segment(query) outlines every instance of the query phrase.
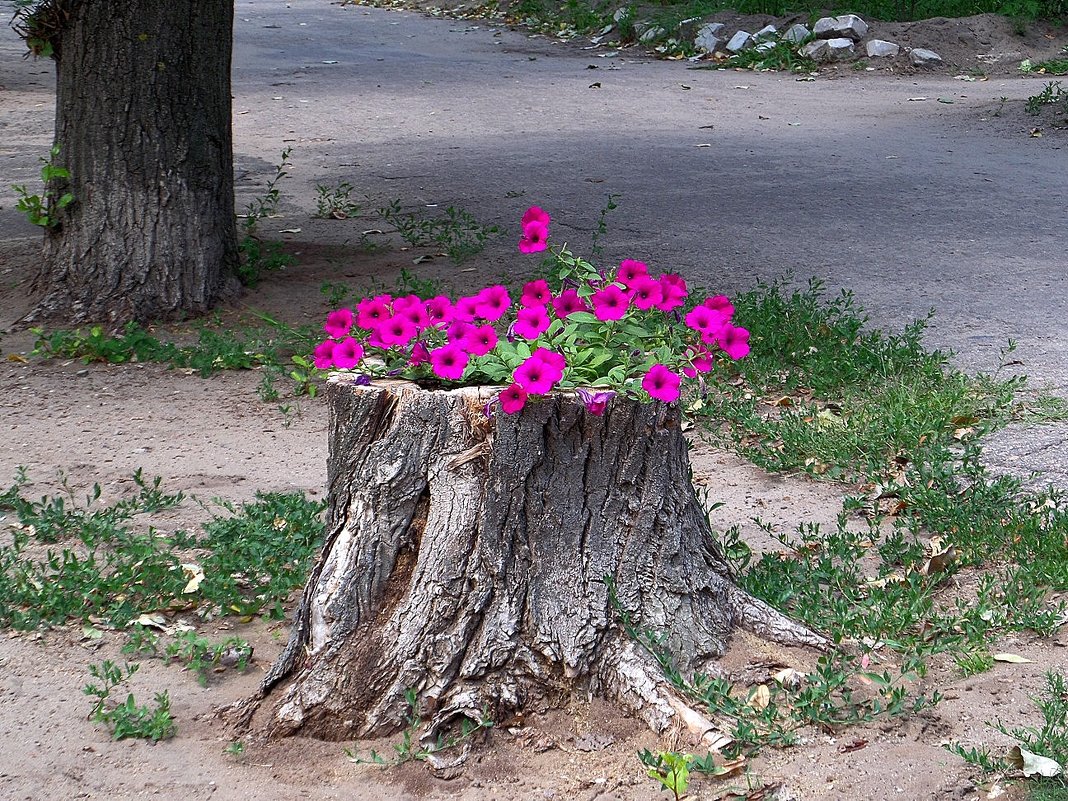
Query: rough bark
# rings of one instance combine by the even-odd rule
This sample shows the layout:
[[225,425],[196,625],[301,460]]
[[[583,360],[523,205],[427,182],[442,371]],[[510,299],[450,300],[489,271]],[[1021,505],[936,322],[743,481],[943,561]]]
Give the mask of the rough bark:
[[224,0],[47,0],[39,13],[54,27],[45,31],[54,49],[57,75],[56,143],[61,147],[56,163],[71,171],[68,185],[56,190],[73,192],[75,202],[58,213],[58,225],[46,232],[44,264],[34,283],[41,300],[30,319],[118,324],[127,321],[169,318],[204,311],[237,286],[234,277],[238,261],[233,192],[230,75],[233,4]]
[[659,731],[679,725],[705,733],[712,724],[674,695],[654,659],[628,635],[621,621],[661,637],[684,674],[722,655],[732,628],[747,624],[766,634],[821,647],[824,640],[737,589],[694,492],[678,408],[615,398],[602,418],[588,413],[580,400],[563,394],[531,402],[519,415],[483,415],[491,390],[429,391],[401,381],[359,387],[349,377],[334,377],[328,388],[331,409],[329,479],[331,517],[325,546],[303,594],[288,647],[262,684],[261,695],[272,694],[270,733],[298,732],[331,739],[383,734],[400,727],[408,710],[405,690],[416,690],[419,714],[432,722],[431,734],[460,716],[473,717],[565,698],[578,688],[617,700]]

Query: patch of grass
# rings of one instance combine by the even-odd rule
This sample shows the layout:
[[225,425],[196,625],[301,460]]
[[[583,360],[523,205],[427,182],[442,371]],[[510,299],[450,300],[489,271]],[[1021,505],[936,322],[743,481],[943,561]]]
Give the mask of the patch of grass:
[[340,181],[333,185],[317,184],[316,212],[315,216],[324,219],[349,219],[360,215],[362,207],[350,198],[355,187],[345,181]]
[[203,617],[224,614],[281,616],[282,604],[293,591],[304,583],[311,556],[322,535],[322,503],[297,494],[269,493],[258,495],[256,502],[226,509],[230,513],[207,522],[200,536],[182,532],[166,534],[151,527],[142,532],[131,524],[136,516],[181,503],[182,495],[162,493],[158,480],[149,485],[138,477],[140,493],[130,500],[101,505],[99,487],[80,505],[71,496],[47,496],[35,502],[22,497],[23,476],[0,497],[0,507],[13,510],[16,521],[8,526],[0,548],[0,625],[22,630],[74,621],[102,620],[114,627],[124,627],[144,613],[195,608]]
[[210,672],[222,671],[231,666],[240,672],[246,671],[254,650],[248,642],[238,637],[229,637],[220,642],[213,642],[194,631],[184,631],[176,634],[171,642],[166,645],[164,654],[167,661],[178,661],[195,674],[199,684],[206,687]]
[[497,226],[482,226],[474,216],[465,210],[450,206],[445,209],[443,215],[434,217],[422,217],[403,211],[399,200],[394,200],[378,210],[379,216],[396,230],[397,234],[411,247],[436,247],[454,263],[459,264],[482,251],[489,237],[498,233]]
[[769,71],[810,72],[818,68],[813,60],[802,55],[800,51],[800,44],[783,40],[769,42],[770,47],[754,47],[735,54],[715,67],[720,68],[744,68],[759,71]]

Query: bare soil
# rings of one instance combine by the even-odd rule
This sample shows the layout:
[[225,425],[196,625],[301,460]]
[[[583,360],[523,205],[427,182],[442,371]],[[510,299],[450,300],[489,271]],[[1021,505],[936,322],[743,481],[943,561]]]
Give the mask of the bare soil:
[[[205,688],[175,666],[147,660],[131,684],[140,701],[168,689],[178,720],[178,737],[157,746],[135,741],[114,742],[86,718],[90,703],[82,693],[89,664],[120,656],[121,635],[88,640],[79,625],[40,633],[0,635],[0,797],[6,800],[97,799],[383,799],[646,799],[667,797],[645,776],[634,753],[643,748],[689,748],[684,740],[661,741],[605,705],[577,696],[566,709],[534,713],[496,728],[455,778],[439,779],[418,762],[391,769],[351,763],[339,744],[294,738],[270,744],[249,738],[240,757],[223,753],[236,736],[216,711],[250,694],[287,639],[285,623],[203,624],[191,617],[206,635],[237,634],[255,645],[255,662],[248,674],[220,673]],[[3,195],[0,221],[0,343],[0,479],[13,477],[19,464],[30,469],[32,495],[55,492],[62,477],[79,490],[100,482],[108,499],[131,493],[133,470],[164,477],[166,488],[239,502],[262,490],[324,492],[327,416],[322,402],[300,400],[298,414],[287,416],[256,398],[257,373],[225,373],[206,379],[151,363],[120,366],[24,360],[34,337],[11,326],[30,306],[29,284],[37,261],[36,232],[10,213],[11,195]],[[692,798],[716,799],[728,791],[782,786],[781,799],[972,799],[991,797],[973,784],[974,770],[940,747],[946,742],[1008,746],[985,722],[996,718],[1016,726],[1039,723],[1031,697],[1041,690],[1045,670],[1068,668],[1065,633],[1051,639],[1007,638],[990,646],[1032,658],[1032,664],[998,664],[988,673],[962,680],[947,656],[918,686],[945,691],[947,700],[923,715],[830,732],[806,729],[798,747],[765,753],[751,762],[749,777],[697,782]],[[299,264],[265,283],[222,316],[235,318],[254,308],[291,322],[318,321],[327,310],[319,287],[326,281],[389,282],[418,255],[397,245],[372,254],[358,247],[352,226],[310,219],[314,170],[308,169],[276,229],[302,228],[302,234],[283,235]],[[752,520],[757,517],[788,533],[805,521],[834,525],[844,489],[796,476],[768,475],[729,453],[694,443],[694,480],[709,489],[718,526],[740,525],[751,544],[764,551],[778,547]],[[25,178],[50,139],[51,92],[47,66],[13,61],[12,42],[5,40],[0,114],[0,187]],[[964,64],[969,53],[1011,52],[1001,21],[979,19],[902,27],[900,35]],[[237,117],[239,186],[247,198],[266,177],[277,140],[273,113],[239,100],[252,117]],[[785,649],[739,634],[722,664],[726,675],[756,683],[779,666],[812,667],[815,654]],[[505,251],[492,249],[458,273],[438,258],[421,268],[463,287],[512,271]],[[198,525],[207,512],[191,503],[157,524],[177,528]],[[278,118],[299,129],[301,108],[288,106]],[[402,169],[384,162],[374,165],[382,184]],[[303,58],[264,46],[259,60]],[[394,739],[355,745],[390,753]],[[371,124],[412,134],[403,120]],[[551,47],[530,46],[538,59],[552,58]],[[1001,798],[1023,798],[1020,787]],[[964,33],[976,40],[954,46]],[[382,114],[400,113],[387,103]]]

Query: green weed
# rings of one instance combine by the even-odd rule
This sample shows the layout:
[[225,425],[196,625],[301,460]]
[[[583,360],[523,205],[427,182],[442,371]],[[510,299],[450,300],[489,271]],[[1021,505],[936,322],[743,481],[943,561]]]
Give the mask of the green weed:
[[70,178],[70,171],[53,163],[60,153],[60,146],[57,142],[51,147],[49,157],[41,159],[40,179],[44,185],[41,194],[31,194],[24,185],[13,185],[12,188],[18,196],[15,208],[26,216],[31,223],[46,228],[53,228],[60,224],[56,213],[74,202],[74,195],[68,191],[63,191],[63,183]]
[[1043,89],[1035,95],[1028,97],[1024,107],[1028,114],[1039,115],[1045,106],[1061,103],[1064,108],[1064,113],[1068,113],[1068,91],[1062,88],[1060,81],[1051,81],[1046,83]]
[[361,212],[361,206],[350,198],[354,188],[351,184],[345,181],[340,181],[334,185],[316,184],[316,212],[315,216],[324,219],[348,219],[359,216]]
[[453,262],[459,264],[482,251],[490,236],[499,233],[496,226],[483,227],[468,211],[451,206],[447,206],[442,217],[420,217],[402,210],[399,200],[393,200],[387,205],[379,209],[378,213],[386,223],[392,226],[403,241],[412,247],[436,247]]
[[112,691],[124,684],[138,671],[140,665],[127,663],[121,668],[107,659],[98,665],[89,665],[90,675],[100,683],[89,682],[82,691],[95,699],[89,718],[108,727],[114,739],[139,738],[157,742],[174,736],[177,729],[174,719],[170,712],[170,698],[167,692],[155,693],[155,706],[138,705],[132,693],[128,694],[124,702],[116,703],[111,699]]
[[240,672],[245,672],[253,653],[253,648],[248,642],[238,637],[229,637],[222,641],[214,643],[193,631],[178,632],[164,650],[165,658],[169,661],[178,661],[195,674],[200,685],[207,686],[210,671],[216,672],[232,667]]
[[253,287],[261,281],[265,273],[281,270],[294,263],[293,257],[283,252],[281,243],[265,241],[258,236],[258,227],[260,222],[276,213],[280,198],[279,182],[288,174],[287,169],[292,166],[289,160],[293,150],[291,146],[281,151],[281,160],[274,174],[267,182],[264,192],[250,202],[242,216],[242,228],[243,236],[239,243],[239,250],[243,258],[238,268],[237,276],[243,285]]

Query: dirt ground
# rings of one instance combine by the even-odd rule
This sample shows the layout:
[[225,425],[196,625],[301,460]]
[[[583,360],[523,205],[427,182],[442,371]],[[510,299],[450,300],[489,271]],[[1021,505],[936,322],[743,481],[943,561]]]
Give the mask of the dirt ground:
[[[255,645],[255,662],[249,673],[215,676],[205,689],[176,667],[147,661],[131,684],[139,698],[168,689],[178,720],[178,736],[159,745],[113,741],[87,718],[87,665],[118,654],[120,638],[84,639],[80,627],[0,639],[0,799],[216,799],[499,799],[503,801],[667,798],[644,776],[635,753],[642,748],[688,748],[687,742],[661,741],[611,708],[576,697],[569,707],[495,729],[458,777],[443,781],[416,763],[389,770],[349,762],[340,745],[296,738],[269,744],[249,738],[240,757],[223,753],[235,736],[214,710],[250,694],[285,642],[286,626],[261,622],[225,628]],[[321,402],[304,400],[289,419],[256,397],[257,373],[226,373],[207,379],[154,365],[106,366],[20,360],[32,345],[32,336],[11,326],[32,302],[27,291],[37,258],[36,232],[12,213],[8,185],[32,173],[34,154],[47,150],[52,99],[47,65],[19,62],[9,36],[0,46],[0,207],[0,486],[23,464],[30,471],[34,496],[55,491],[62,475],[80,491],[99,481],[107,499],[131,493],[130,475],[139,468],[203,499],[249,500],[257,490],[324,491],[327,413]],[[974,771],[942,748],[942,743],[1008,745],[985,721],[1031,726],[1038,720],[1029,696],[1039,692],[1046,669],[1068,669],[1064,632],[1049,640],[1005,639],[992,646],[1031,658],[1032,664],[998,664],[988,673],[962,680],[949,663],[937,664],[920,687],[946,693],[943,703],[917,717],[834,732],[804,731],[799,747],[765,753],[751,763],[749,778],[697,783],[691,797],[713,800],[732,788],[782,785],[781,799],[972,799],[993,797],[973,785]],[[294,322],[320,319],[326,310],[320,287],[327,280],[359,285],[392,280],[414,255],[396,246],[370,255],[356,246],[358,227],[312,219],[314,182],[336,174],[337,147],[322,141],[285,198],[275,230],[301,228],[301,233],[280,234],[299,263],[248,294],[231,314],[254,308]],[[775,547],[753,520],[754,516],[788,533],[804,522],[834,523],[845,489],[795,476],[768,475],[731,454],[697,443],[692,456],[696,482],[710,489],[718,526],[739,525],[755,548]],[[389,154],[416,147],[417,127],[387,102],[367,125],[367,147],[353,157],[364,185],[395,186],[412,204],[436,200],[432,160],[394,164]],[[238,186],[245,201],[264,184],[279,137],[270,115],[239,86],[235,103]],[[315,97],[319,53],[239,38],[236,65],[256,63],[261,75],[279,73],[268,92],[286,93],[295,80],[304,94]],[[772,646],[740,633],[722,664],[728,675],[756,675],[769,664],[810,667],[816,655]],[[510,240],[456,271],[438,259],[419,267],[460,287],[512,272]],[[952,59],[963,25],[997,30],[1000,24],[982,20],[918,26],[901,34]],[[431,22],[364,10],[366,25],[393,26],[420,45],[408,58],[417,61],[444,44],[425,37]],[[1046,330],[1034,336],[1029,355],[1055,385],[1064,379],[1063,346]],[[900,92],[899,77],[850,71],[841,73],[835,92]],[[506,46],[526,59],[551,60],[556,47],[507,34]],[[1007,314],[964,330],[977,337],[966,359],[1002,332]],[[199,524],[206,512],[191,503],[158,525],[177,528]],[[1030,238],[1038,270],[1063,251],[1054,240]],[[275,29],[252,13],[272,3],[240,4],[238,14],[263,37]],[[994,139],[1014,142],[1026,118],[998,120]],[[459,184],[449,197],[472,195],[500,177],[491,166],[479,183]],[[864,99],[863,114],[885,123],[901,110]],[[301,127],[301,106],[287,102],[280,124],[292,133]],[[880,323],[912,313],[887,303],[873,312]],[[990,35],[978,50],[1008,52],[1016,43]],[[652,244],[682,251],[694,249],[694,236],[674,243],[664,234]],[[626,220],[619,230],[634,243],[648,235]],[[1048,164],[1063,164],[1063,149],[1046,141]],[[935,95],[951,84],[944,82],[903,91]],[[966,299],[949,319],[976,316]],[[283,67],[291,60],[306,64],[295,79]],[[388,752],[396,739],[358,745]],[[588,174],[611,175],[613,165],[604,163]],[[321,123],[330,111],[316,106],[314,122]],[[440,118],[445,131],[453,124],[454,111]],[[915,303],[922,309],[935,301],[924,294]],[[1052,304],[1045,313],[1053,320],[1061,308]],[[539,187],[554,177],[530,176]],[[1000,798],[1021,798],[1019,787]],[[731,86],[751,78],[730,76]]]

